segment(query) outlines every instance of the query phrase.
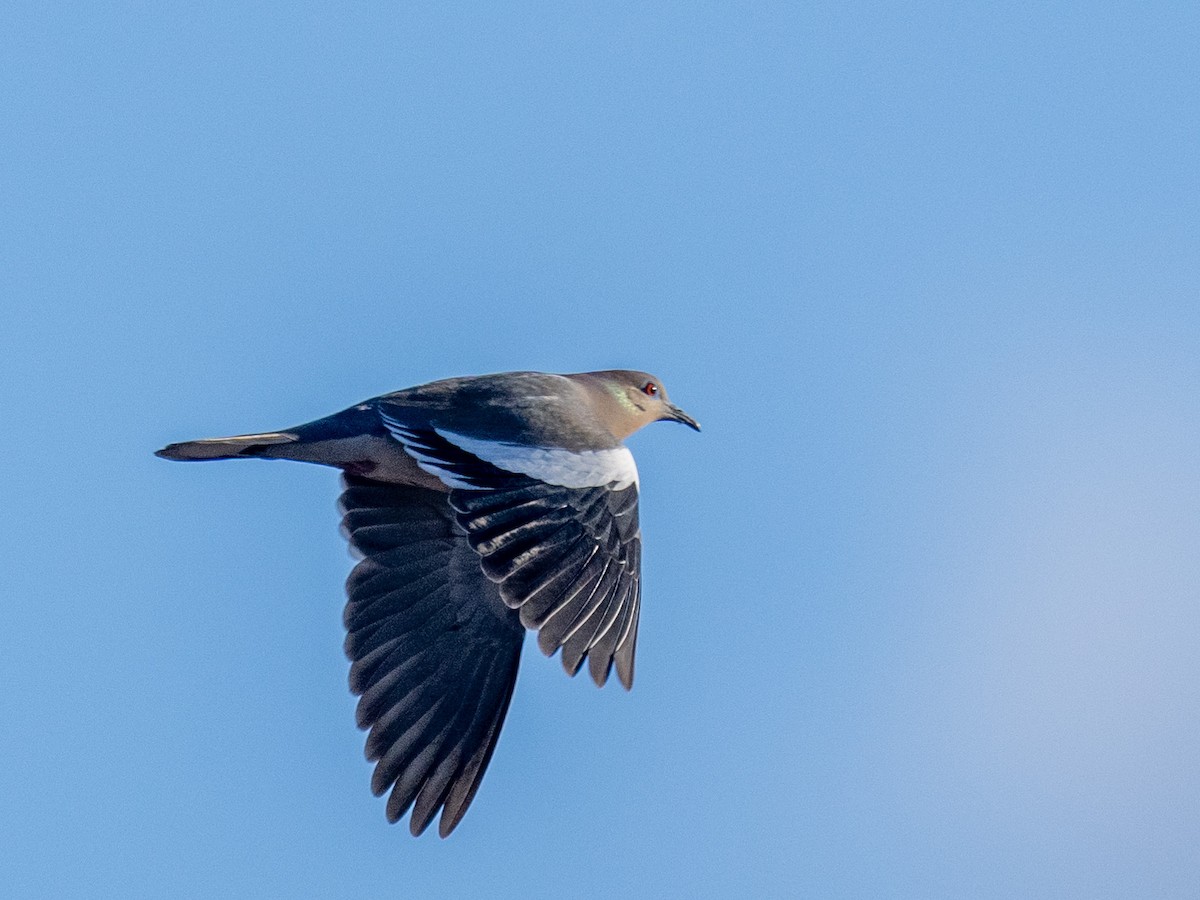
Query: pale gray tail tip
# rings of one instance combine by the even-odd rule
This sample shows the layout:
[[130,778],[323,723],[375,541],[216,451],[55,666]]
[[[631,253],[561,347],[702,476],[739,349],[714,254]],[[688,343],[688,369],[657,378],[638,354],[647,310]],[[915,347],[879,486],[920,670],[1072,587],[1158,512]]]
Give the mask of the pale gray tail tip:
[[207,439],[170,444],[154,453],[157,457],[170,460],[183,461],[197,461],[218,460],[259,455],[265,447],[279,444],[296,442],[297,438],[294,434],[282,433],[266,433],[223,438]]

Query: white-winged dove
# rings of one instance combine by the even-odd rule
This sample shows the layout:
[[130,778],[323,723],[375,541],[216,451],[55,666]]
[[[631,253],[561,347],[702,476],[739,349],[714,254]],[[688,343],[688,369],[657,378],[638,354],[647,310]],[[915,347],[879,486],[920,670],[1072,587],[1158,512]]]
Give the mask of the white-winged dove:
[[631,688],[641,591],[637,469],[623,439],[650,422],[670,419],[700,430],[697,422],[671,403],[657,379],[644,372],[615,370],[566,375],[520,372],[442,380],[380,396],[330,416],[289,430],[171,444],[156,454],[172,460],[209,460],[247,457],[296,460],[339,467],[344,472],[343,530],[360,559],[347,580],[346,643],[359,728],[369,729],[365,750],[375,767],[371,788],[377,796],[390,789],[386,816],[394,823],[412,807],[410,830],[418,836],[441,808],[439,831],[444,838],[458,824],[475,794],[494,749],[514,688],[525,629],[537,630],[539,646],[548,656],[561,649],[563,667],[574,676],[586,658],[592,679],[603,686],[613,665],[623,686]]

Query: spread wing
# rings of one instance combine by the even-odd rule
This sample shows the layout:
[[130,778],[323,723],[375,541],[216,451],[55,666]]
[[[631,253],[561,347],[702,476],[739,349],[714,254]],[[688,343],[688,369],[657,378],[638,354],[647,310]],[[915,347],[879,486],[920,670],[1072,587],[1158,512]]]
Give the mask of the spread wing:
[[347,475],[340,503],[345,534],[362,559],[349,576],[344,620],[348,631],[344,649],[351,660],[350,688],[358,696],[357,724],[368,731],[366,757],[376,763],[371,788],[377,796],[389,790],[387,818],[394,823],[411,808],[410,831],[420,835],[441,808],[439,831],[444,838],[458,824],[474,796],[494,750],[515,684],[524,632],[517,613],[507,607],[496,584],[482,574],[479,561],[442,493]]
[[634,485],[618,491],[603,487],[570,489],[519,476],[508,486],[489,491],[453,490],[450,500],[487,577],[497,582],[504,602],[519,611],[521,624],[538,631],[538,647],[549,656],[561,647],[563,667],[573,676],[587,659],[591,676],[598,685],[604,685],[614,663],[621,683],[628,689],[632,686],[640,596],[640,538],[637,515],[637,490]]
[[450,504],[487,577],[498,584],[500,596],[508,606],[519,611],[520,623],[538,631],[538,645],[548,656],[561,648],[563,667],[573,676],[587,659],[592,680],[603,686],[614,664],[621,683],[628,689],[632,685],[641,589],[637,475],[631,454],[622,446],[598,450],[571,451],[475,439],[443,430],[406,426],[387,411],[382,415],[386,427],[423,469],[437,476],[451,489]]

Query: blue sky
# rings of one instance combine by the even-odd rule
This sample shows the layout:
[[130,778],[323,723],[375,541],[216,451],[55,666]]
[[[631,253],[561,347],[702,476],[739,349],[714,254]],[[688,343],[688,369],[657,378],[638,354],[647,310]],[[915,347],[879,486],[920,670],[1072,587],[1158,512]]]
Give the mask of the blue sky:
[[[0,398],[4,410],[0,660],[0,788],[7,812],[0,880],[18,897],[481,896],[1024,898],[1193,897],[1200,878],[1200,552],[1200,154],[1200,13],[1194,3],[435,4],[13,3],[0,10]],[[575,371],[613,366],[654,370],[706,432],[657,425],[632,439],[642,473],[646,588],[634,692],[569,679],[530,645],[505,733],[473,808],[451,840],[411,839],[371,796],[341,650],[342,583],[351,563],[337,530],[335,473],[283,462],[172,466],[150,455],[167,441],[288,426],[430,378],[511,369]]]

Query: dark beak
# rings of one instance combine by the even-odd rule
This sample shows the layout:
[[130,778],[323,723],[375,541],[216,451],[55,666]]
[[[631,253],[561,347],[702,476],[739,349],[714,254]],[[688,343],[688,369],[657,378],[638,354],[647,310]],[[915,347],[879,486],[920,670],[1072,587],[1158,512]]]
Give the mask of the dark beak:
[[678,422],[684,424],[698,432],[702,430],[699,423],[682,410],[673,404],[667,404],[669,410],[668,414],[664,416],[659,420],[666,420]]

